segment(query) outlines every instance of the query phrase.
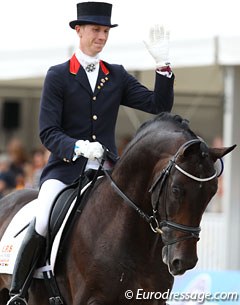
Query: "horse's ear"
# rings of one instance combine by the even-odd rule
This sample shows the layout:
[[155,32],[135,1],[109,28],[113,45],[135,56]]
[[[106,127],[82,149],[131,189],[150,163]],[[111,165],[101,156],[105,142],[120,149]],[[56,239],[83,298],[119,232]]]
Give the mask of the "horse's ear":
[[213,161],[215,162],[216,160],[221,158],[232,151],[237,145],[236,144],[234,145],[229,147],[217,148],[209,148],[209,153]]

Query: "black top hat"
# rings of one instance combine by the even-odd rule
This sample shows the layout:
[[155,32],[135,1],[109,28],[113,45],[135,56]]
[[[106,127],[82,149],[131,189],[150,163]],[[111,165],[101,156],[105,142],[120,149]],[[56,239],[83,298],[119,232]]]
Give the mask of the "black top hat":
[[102,25],[104,26],[115,27],[119,25],[115,24],[111,24],[111,18],[112,4],[108,3],[100,2],[83,2],[77,4],[77,20],[72,20],[69,24],[72,29],[75,29],[75,25],[91,24]]

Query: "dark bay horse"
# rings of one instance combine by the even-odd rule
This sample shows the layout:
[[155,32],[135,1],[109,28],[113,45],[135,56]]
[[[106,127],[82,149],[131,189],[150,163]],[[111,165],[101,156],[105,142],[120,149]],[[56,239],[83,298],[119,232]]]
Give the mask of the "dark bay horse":
[[[190,130],[187,122],[180,117],[164,113],[158,116],[142,125],[113,170],[111,177],[106,176],[97,182],[80,217],[75,221],[70,234],[57,259],[55,270],[56,279],[66,305],[108,305],[141,304],[165,304],[166,299],[153,297],[144,298],[143,293],[153,292],[162,293],[171,290],[173,283],[173,276],[182,274],[196,265],[197,261],[196,245],[199,238],[201,218],[206,206],[217,191],[218,179],[214,163],[235,148],[235,146],[227,148],[210,148]],[[9,195],[0,202],[0,232],[1,236],[13,216],[19,208],[38,195],[32,191],[26,190]],[[48,301],[46,289],[42,280],[33,280],[29,293],[29,305],[47,305]],[[11,277],[3,274],[0,277],[0,305],[5,305],[8,298],[8,289]]]

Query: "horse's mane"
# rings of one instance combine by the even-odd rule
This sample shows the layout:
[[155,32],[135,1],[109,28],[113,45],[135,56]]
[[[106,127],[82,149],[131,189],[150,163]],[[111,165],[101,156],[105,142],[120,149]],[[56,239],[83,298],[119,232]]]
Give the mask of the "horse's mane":
[[[142,131],[144,129],[148,128],[149,126],[153,126],[153,124],[157,122],[161,123],[164,122],[173,124],[174,126],[179,128],[180,129],[190,131],[189,125],[189,121],[187,119],[183,119],[180,115],[177,115],[166,112],[163,112],[159,114],[145,122],[140,126],[136,133],[136,135]],[[169,127],[170,126],[166,127],[169,128]]]
[[125,152],[130,148],[137,142],[146,135],[153,131],[159,131],[159,129],[173,133],[180,132],[185,135],[189,137],[197,137],[193,131],[189,128],[189,122],[188,120],[183,118],[179,115],[173,114],[167,112],[163,112],[159,114],[148,120],[141,125],[136,132],[135,136],[133,138],[127,146],[125,150]]

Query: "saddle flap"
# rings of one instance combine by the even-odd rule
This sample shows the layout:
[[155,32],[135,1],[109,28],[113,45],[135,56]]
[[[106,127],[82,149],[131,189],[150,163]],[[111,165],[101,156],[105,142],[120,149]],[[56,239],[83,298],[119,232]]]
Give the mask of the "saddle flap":
[[78,190],[77,188],[68,188],[61,192],[60,194],[56,199],[56,200],[52,209],[49,221],[49,227],[48,234],[50,239],[50,243],[51,245],[58,231],[61,226],[66,215],[74,199],[77,196]]

